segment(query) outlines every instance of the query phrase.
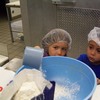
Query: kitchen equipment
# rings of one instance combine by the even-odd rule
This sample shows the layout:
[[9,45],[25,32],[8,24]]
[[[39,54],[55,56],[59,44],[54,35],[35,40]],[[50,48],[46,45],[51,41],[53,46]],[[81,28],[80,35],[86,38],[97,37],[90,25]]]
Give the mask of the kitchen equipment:
[[[59,98],[58,99],[59,100],[63,100],[61,99],[66,100],[90,100],[95,90],[97,82],[96,84],[96,77],[93,71],[85,64],[84,63],[72,58],[68,57],[51,56],[49,57],[44,57],[42,61],[42,67],[41,67],[46,79],[51,81],[55,81],[56,83],[57,84],[64,88],[61,91],[61,87],[59,90],[56,90],[61,93],[58,93]],[[67,92],[67,94],[63,94],[66,92]],[[57,100],[57,99],[53,99],[56,100]],[[55,93],[54,95],[56,95]],[[64,95],[61,95],[62,94]]]

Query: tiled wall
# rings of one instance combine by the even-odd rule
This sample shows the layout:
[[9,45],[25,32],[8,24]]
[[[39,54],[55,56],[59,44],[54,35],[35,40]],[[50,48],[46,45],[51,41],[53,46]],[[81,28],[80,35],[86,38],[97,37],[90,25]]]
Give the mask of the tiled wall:
[[88,34],[90,31],[91,30],[96,26],[96,27],[100,27],[100,10],[91,9],[75,8],[62,6],[58,6],[57,9],[57,27],[63,28],[64,29],[70,33],[72,37],[73,42],[72,43],[72,49],[70,51],[70,56],[77,57],[79,54],[84,53],[86,52],[87,42],[88,42],[87,39]]
[[[73,39],[73,41],[72,48],[70,52],[70,56],[75,57],[76,57],[81,54],[79,53],[84,53],[86,52],[87,40],[87,35],[91,29],[95,26],[99,26],[100,20],[99,15],[100,17],[100,11],[97,9],[100,9],[100,0],[76,0],[76,2],[75,4],[70,6],[68,5],[63,7],[62,5],[54,5],[51,0],[40,0],[42,1],[36,0],[20,0],[21,2],[21,7],[23,23],[23,27],[25,39],[25,44],[28,45],[34,46],[35,45],[39,45],[41,41],[40,41],[45,34],[52,29],[58,27],[66,29],[71,35]],[[70,8],[67,8],[68,7]]]

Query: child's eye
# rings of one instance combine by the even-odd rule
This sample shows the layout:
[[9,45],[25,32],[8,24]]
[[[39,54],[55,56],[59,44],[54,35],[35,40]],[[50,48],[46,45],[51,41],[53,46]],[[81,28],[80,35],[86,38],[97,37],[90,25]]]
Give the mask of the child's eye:
[[68,50],[66,48],[62,48],[63,52],[64,51]]
[[93,49],[93,47],[91,46],[89,46],[89,49]]
[[97,49],[97,52],[100,53],[100,49]]
[[57,49],[59,48],[56,46],[52,48]]

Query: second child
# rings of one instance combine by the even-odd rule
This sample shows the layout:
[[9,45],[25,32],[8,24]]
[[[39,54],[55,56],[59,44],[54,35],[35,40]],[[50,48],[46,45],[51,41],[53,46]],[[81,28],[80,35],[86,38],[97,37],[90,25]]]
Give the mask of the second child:
[[97,84],[100,84],[100,28],[98,27],[94,27],[94,29],[92,29],[88,35],[88,41],[87,54],[82,54],[78,57],[78,61],[79,60],[83,62],[89,66],[94,72],[96,74],[97,80]]

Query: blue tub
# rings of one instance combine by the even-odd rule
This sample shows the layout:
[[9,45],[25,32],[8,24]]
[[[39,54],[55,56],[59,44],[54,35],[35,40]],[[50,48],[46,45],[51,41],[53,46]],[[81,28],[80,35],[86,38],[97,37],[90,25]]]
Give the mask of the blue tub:
[[96,88],[97,83],[96,82],[96,77],[93,71],[85,64],[75,59],[67,57],[59,57],[56,56],[52,57],[44,57],[42,63],[42,70],[44,73],[47,80],[54,81],[58,84],[62,85],[60,86],[64,86],[70,89],[69,90],[70,92],[72,88],[72,97],[70,98],[64,97],[63,96],[61,100],[90,100]]
[[[96,88],[97,83],[96,81],[96,77],[93,71],[85,64],[75,59],[68,57],[54,56],[50,56],[48,57],[44,57],[42,60],[41,68],[44,74],[46,79],[51,81],[55,81],[57,85],[58,84],[62,86],[67,87],[69,90],[70,92],[72,89],[72,94],[70,98],[66,96],[62,97],[60,97],[62,98],[57,100],[90,100]],[[22,70],[22,69],[27,68],[32,69],[33,67],[23,65],[16,73],[16,74]],[[61,93],[63,92],[61,91],[60,91]],[[38,79],[38,76],[37,77]]]

